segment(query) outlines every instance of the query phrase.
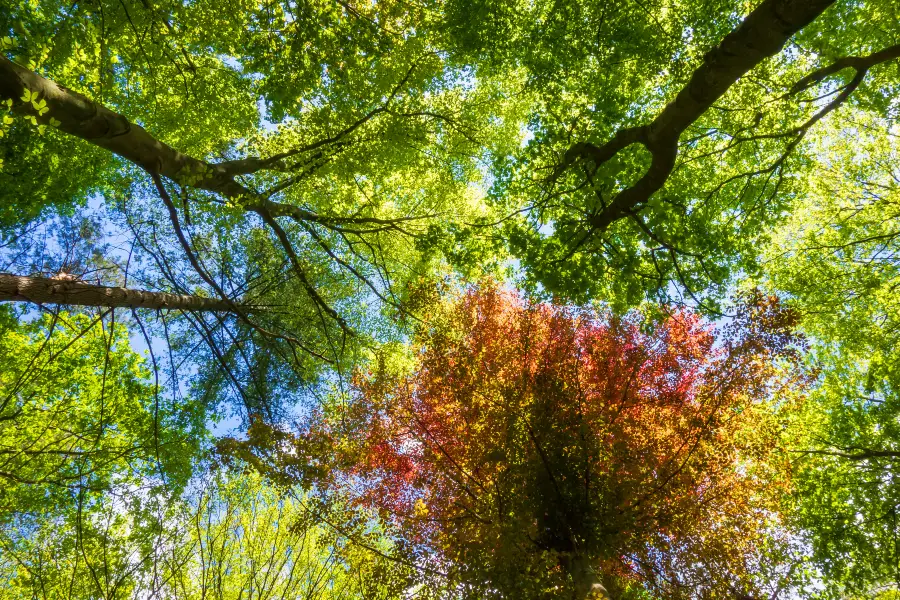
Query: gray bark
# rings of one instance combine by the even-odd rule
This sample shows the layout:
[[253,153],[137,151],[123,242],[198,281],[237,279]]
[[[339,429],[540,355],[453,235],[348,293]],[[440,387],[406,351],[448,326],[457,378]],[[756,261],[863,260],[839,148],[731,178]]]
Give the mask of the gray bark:
[[[56,304],[113,308],[118,307],[160,309],[173,309],[191,311],[235,312],[234,304],[218,299],[187,295],[175,294],[89,284],[81,281],[38,277],[17,276],[12,274],[0,273],[0,301],[25,302],[40,304]],[[238,305],[243,311],[249,308]]]

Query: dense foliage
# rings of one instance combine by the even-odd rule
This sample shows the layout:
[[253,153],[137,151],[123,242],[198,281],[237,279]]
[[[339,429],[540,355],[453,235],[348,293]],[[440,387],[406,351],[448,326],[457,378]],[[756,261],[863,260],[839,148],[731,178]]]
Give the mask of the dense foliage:
[[[897,574],[900,530],[895,517],[898,506],[897,468],[900,455],[900,386],[897,293],[900,241],[896,126],[886,132],[873,127],[873,121],[861,118],[852,120],[834,139],[823,141],[821,150],[832,162],[809,192],[809,208],[793,217],[767,258],[775,285],[789,292],[803,311],[805,328],[821,342],[815,356],[824,374],[803,424],[805,436],[797,462],[797,500],[801,525],[817,532],[810,542],[829,579],[846,583],[853,592],[865,593],[866,582],[895,580]],[[847,135],[853,135],[853,146],[847,145]]]
[[[347,474],[335,478],[361,490],[360,503],[378,508],[386,520],[396,522],[419,551],[455,565],[460,580],[484,593],[499,589],[509,597],[540,597],[602,580],[610,590],[648,589],[663,598],[753,590],[774,550],[778,503],[789,484],[775,406],[784,413],[804,381],[781,370],[798,356],[791,333],[794,317],[771,299],[756,295],[721,347],[715,348],[713,332],[690,313],[678,312],[658,323],[642,322],[634,315],[620,318],[540,304],[529,305],[512,293],[489,288],[464,294],[420,342],[413,376],[392,375],[388,366],[360,378],[356,400],[307,434],[348,441]],[[781,584],[773,571],[769,586]]]
[[379,597],[747,597],[900,598],[900,303],[900,152],[900,4],[892,0],[10,0],[0,3],[0,301],[19,303],[0,315],[0,597],[126,598]]
[[195,437],[204,426],[190,406],[174,407],[159,399],[143,360],[130,349],[123,326],[86,315],[60,313],[29,323],[17,323],[10,311],[0,312],[0,398],[0,480],[0,524],[14,523],[26,513],[37,517],[66,510],[74,497],[85,502],[85,495],[101,494],[109,485],[151,485],[162,475],[176,488],[185,484],[190,474],[190,457],[197,445]]

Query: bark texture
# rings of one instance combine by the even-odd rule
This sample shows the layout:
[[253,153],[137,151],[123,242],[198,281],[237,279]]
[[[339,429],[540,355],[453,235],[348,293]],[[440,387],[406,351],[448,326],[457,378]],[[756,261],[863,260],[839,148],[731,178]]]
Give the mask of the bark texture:
[[234,304],[223,300],[196,296],[183,295],[89,284],[81,281],[36,277],[31,277],[0,273],[0,301],[32,302],[38,304],[58,304],[112,308],[116,307],[162,309],[174,309],[190,311],[235,312]]
[[593,228],[602,232],[614,222],[626,217],[662,187],[674,169],[680,135],[704,113],[741,77],[764,60],[778,53],[790,38],[820,15],[835,0],[764,0],[738,27],[727,35],[718,46],[705,55],[702,63],[695,71],[687,84],[669,104],[648,124],[619,131],[602,147],[586,143],[575,144],[567,153],[563,168],[580,159],[588,159],[599,165],[607,161],[625,148],[635,143],[643,145],[652,155],[651,165],[641,178],[633,185],[621,191],[605,208],[594,215],[590,221]]

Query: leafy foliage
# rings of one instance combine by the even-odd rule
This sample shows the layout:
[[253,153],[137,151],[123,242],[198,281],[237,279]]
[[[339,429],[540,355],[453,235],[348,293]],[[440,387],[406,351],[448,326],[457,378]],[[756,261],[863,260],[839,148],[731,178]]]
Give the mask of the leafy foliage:
[[[451,3],[447,9],[463,48],[479,57],[491,69],[525,69],[525,88],[533,97],[527,125],[533,137],[522,150],[495,163],[497,176],[491,198],[515,217],[506,222],[506,239],[531,276],[550,292],[581,301],[597,297],[624,309],[646,299],[668,301],[685,299],[712,309],[726,293],[731,277],[758,273],[758,250],[786,212],[803,209],[794,200],[803,197],[825,163],[811,138],[829,134],[847,114],[892,120],[897,107],[885,101],[897,86],[897,60],[878,65],[832,107],[828,104],[849,85],[851,72],[843,68],[834,80],[822,75],[809,90],[797,90],[794,84],[840,57],[864,55],[897,45],[896,29],[886,22],[897,15],[893,3],[877,1],[835,3],[790,41],[785,51],[756,65],[679,136],[673,169],[657,193],[631,207],[615,222],[598,224],[615,198],[650,172],[651,154],[638,135],[610,157],[595,158],[585,148],[603,148],[651,121],[684,92],[692,76],[711,61],[712,50],[739,23],[740,15],[780,3],[700,2],[593,3],[585,2],[483,3],[471,11],[467,2]],[[701,82],[691,82],[690,94],[701,92]],[[499,42],[493,31],[505,31]]]
[[112,494],[72,512],[31,525],[35,528],[23,536],[0,534],[4,550],[0,563],[0,576],[5,598],[64,597],[73,599],[142,597],[233,600],[246,597],[265,599],[300,597],[318,600],[338,598],[360,598],[375,599],[397,597],[404,573],[311,521],[303,496],[285,495],[251,475],[235,473],[219,473],[197,483],[184,498],[127,493],[120,497]]
[[[826,573],[829,594],[862,593],[895,581],[898,567],[897,537],[900,533],[894,517],[900,507],[896,478],[900,454],[898,420],[900,413],[900,381],[897,330],[898,239],[897,219],[896,138],[880,131],[870,119],[850,120],[838,135],[820,141],[820,151],[832,163],[810,190],[805,211],[796,215],[783,229],[765,267],[774,285],[791,293],[794,306],[804,313],[804,328],[816,339],[815,354],[823,376],[813,395],[809,410],[798,424],[796,512],[799,525],[808,532],[816,561]],[[875,172],[876,165],[887,172]]]
[[[283,513],[299,520],[302,511],[280,494],[298,484],[323,507],[336,506],[358,535],[379,515],[399,541],[369,548],[422,567],[419,594],[549,596],[602,583],[611,595],[689,597],[768,593],[819,577],[803,594],[836,597],[900,593],[897,514],[900,399],[897,132],[900,49],[896,0],[386,1],[266,0],[10,0],[0,10],[0,262],[3,270],[219,298],[229,311],[109,311],[101,319],[65,311],[34,321],[30,313],[0,313],[0,524],[34,576],[5,575],[23,597],[35,592],[34,582],[79,596],[206,594],[193,553],[204,544],[184,525],[212,505],[204,536],[233,541],[220,557],[238,597],[261,557],[240,532],[258,527],[264,547],[292,557],[307,539],[316,548],[302,562],[329,583],[326,590],[275,577],[283,594],[400,594],[404,576],[374,590],[351,587],[342,568],[358,559],[338,543],[282,530]],[[208,497],[182,498],[180,488],[208,465],[198,460],[204,428],[234,408],[248,438],[218,440],[237,469],[249,464],[284,489],[230,480]],[[468,293],[446,305],[440,298],[486,275],[509,276],[544,305],[494,287]],[[147,587],[144,557],[158,567],[163,546],[188,561]],[[765,295],[749,294],[735,317],[722,302],[735,290],[759,285],[787,300],[791,311]],[[86,227],[59,227],[87,204],[102,207],[103,219]],[[721,344],[697,314],[733,319]],[[179,532],[150,551],[168,519]],[[789,335],[800,319],[812,352]],[[128,335],[148,348],[148,361],[128,349]],[[91,565],[103,562],[116,577],[101,582]],[[794,396],[809,384],[809,399],[794,405]],[[15,288],[2,298],[28,300]],[[345,377],[363,366],[351,388]],[[58,576],[46,568],[58,556]]]
[[[300,436],[263,432],[236,446],[254,451],[257,463],[278,473],[292,473],[351,491],[362,505],[376,508],[400,528],[413,556],[436,568],[448,569],[471,596],[490,596],[493,589],[512,596],[542,597],[588,586],[592,577],[620,593],[638,594],[641,589],[674,598],[753,589],[761,583],[752,576],[779,552],[777,508],[781,494],[789,489],[784,453],[779,452],[780,428],[774,402],[790,402],[787,390],[805,381],[805,376],[791,371],[800,354],[791,330],[797,321],[773,299],[754,294],[742,317],[731,325],[723,347],[715,347],[713,332],[694,315],[681,311],[658,323],[526,302],[516,295],[490,286],[469,292],[443,311],[422,335],[413,376],[387,363],[358,379],[354,402],[323,413],[319,423]],[[342,470],[309,471],[312,465],[326,457],[331,442]]]
[[85,314],[57,313],[30,323],[17,323],[9,311],[0,312],[0,447],[0,524],[16,521],[26,515],[39,517],[70,508],[76,499],[101,493],[112,484],[160,485],[159,476],[176,488],[185,484],[191,472],[191,456],[204,426],[190,406],[173,407],[159,400],[141,358],[130,349],[124,328]]

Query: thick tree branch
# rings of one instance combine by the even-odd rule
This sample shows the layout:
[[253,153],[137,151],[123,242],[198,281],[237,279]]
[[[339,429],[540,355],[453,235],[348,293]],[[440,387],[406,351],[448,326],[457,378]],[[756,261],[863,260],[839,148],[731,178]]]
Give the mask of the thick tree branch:
[[[40,304],[61,304],[82,306],[144,308],[155,309],[174,309],[188,311],[211,311],[234,312],[234,304],[220,299],[186,295],[89,284],[81,281],[36,277],[31,277],[0,273],[0,301],[10,301],[29,302]],[[244,311],[251,311],[251,307],[241,306]]]
[[[139,125],[76,92],[34,73],[0,55],[0,100],[12,99],[14,110],[35,117],[40,123],[49,124],[51,117],[59,122],[58,129],[117,154],[148,172],[177,182],[187,177],[194,178],[193,187],[220,194],[226,197],[243,199],[242,205],[246,210],[260,214],[264,211],[273,217],[284,216],[330,226],[346,224],[367,224],[396,227],[402,222],[432,218],[428,216],[391,219],[350,216],[346,217],[326,216],[294,206],[275,202],[268,198],[309,173],[304,172],[269,190],[264,194],[258,194],[236,181],[234,177],[272,167],[289,157],[337,143],[377,115],[386,111],[416,67],[412,66],[383,103],[335,135],[265,159],[252,158],[210,163],[185,155],[155,138]],[[49,111],[39,116],[31,104],[22,101],[25,90],[38,94],[38,101],[46,101]]]
[[[0,101],[12,98],[14,111],[34,116],[41,123],[48,124],[54,118],[60,130],[114,153],[145,170],[176,181],[185,177],[200,177],[193,186],[232,198],[252,196],[252,192],[237,182],[223,168],[184,154],[156,139],[142,127],[131,122],[127,118],[80,94],[32,72],[0,55]],[[38,102],[45,101],[49,110],[39,116],[31,103],[22,101],[25,90],[38,94]]]
[[[411,76],[416,66],[411,67],[381,104],[336,134],[315,142],[266,159],[253,158],[219,163],[209,163],[184,154],[159,141],[140,126],[132,123],[125,117],[84,96],[32,72],[0,55],[0,100],[11,99],[16,112],[35,117],[42,124],[54,124],[62,131],[117,154],[148,173],[168,210],[176,235],[195,271],[220,295],[220,299],[207,301],[216,309],[234,313],[252,328],[267,336],[283,339],[320,358],[326,358],[294,338],[262,329],[249,318],[243,305],[235,304],[199,263],[181,229],[176,209],[163,183],[164,177],[178,182],[190,177],[193,187],[237,199],[245,210],[259,214],[271,226],[279,215],[336,229],[343,225],[373,225],[403,231],[400,224],[418,217],[391,219],[353,216],[341,217],[323,215],[294,206],[274,202],[268,199],[274,191],[260,195],[236,181],[234,177],[268,168],[281,168],[284,160],[295,155],[319,149],[330,144],[341,144],[345,138],[379,114],[386,112]],[[302,276],[302,282],[318,306],[322,307],[346,329],[345,322],[322,299]],[[36,102],[46,102],[47,112],[40,114],[35,105],[24,100],[26,90],[31,96],[37,94]],[[286,246],[296,272],[301,274],[298,257]],[[278,192],[294,181],[290,177],[288,182],[275,188]],[[146,305],[125,303],[116,305],[138,307]]]
[[588,158],[598,166],[604,163],[626,148],[636,143],[647,144],[648,126],[640,127],[632,127],[618,130],[610,140],[601,147],[590,143],[580,142],[573,145],[566,153],[559,170],[560,171],[568,167],[581,158]]
[[[385,113],[412,74],[416,66],[411,67],[380,106],[373,109],[336,134],[264,159],[256,157],[211,163],[184,154],[157,139],[140,126],[131,122],[125,117],[86,97],[37,74],[0,55],[0,101],[12,99],[14,111],[35,117],[41,124],[51,124],[51,118],[60,130],[114,153],[149,172],[174,181],[190,180],[193,187],[220,194],[229,198],[253,198],[259,195],[237,181],[234,177],[271,169],[288,171],[292,168],[283,164],[286,159],[330,145],[343,143],[344,139],[379,114]],[[41,115],[31,103],[23,100],[26,91],[37,95],[37,102],[46,102],[46,111]],[[294,182],[293,178],[287,183],[277,187],[278,191]]]
[[835,0],[764,0],[739,26],[725,37],[718,46],[705,55],[702,63],[693,74],[687,84],[669,104],[648,125],[620,130],[606,145],[598,146],[587,143],[576,144],[567,152],[564,167],[579,159],[589,159],[599,166],[633,143],[642,143],[652,155],[651,166],[636,183],[620,192],[608,205],[590,218],[592,229],[602,232],[617,220],[627,217],[663,186],[674,169],[680,135],[718,100],[737,80],[764,60],[778,53],[792,36],[820,15]]

